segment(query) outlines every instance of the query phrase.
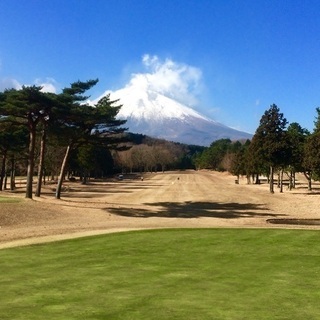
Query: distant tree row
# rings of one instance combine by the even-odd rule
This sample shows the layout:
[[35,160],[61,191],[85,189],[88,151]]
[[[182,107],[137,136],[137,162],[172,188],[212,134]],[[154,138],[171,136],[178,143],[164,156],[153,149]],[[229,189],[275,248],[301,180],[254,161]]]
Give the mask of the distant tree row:
[[194,154],[204,150],[204,147],[194,146],[181,144],[160,139],[151,138],[143,135],[130,134],[130,139],[132,142],[132,147],[127,150],[113,153],[114,155],[115,164],[122,173],[131,172],[154,172],[167,170],[184,169],[195,169],[192,158]]
[[266,176],[270,184],[270,192],[274,193],[274,174],[278,173],[280,190],[282,193],[284,173],[289,177],[289,188],[295,187],[295,172],[303,172],[308,181],[308,189],[312,190],[312,180],[320,180],[320,108],[316,108],[315,130],[311,133],[296,123],[289,124],[278,107],[273,104],[263,115],[252,140],[232,142],[229,138],[215,141],[209,147],[189,146],[125,132],[126,128],[122,127],[126,121],[115,119],[121,107],[107,95],[100,100],[93,106],[87,103],[88,99],[84,94],[96,84],[98,80],[91,80],[84,82],[78,81],[63,89],[60,94],[44,93],[39,86],[24,87],[20,90],[10,89],[0,93],[0,154],[2,160],[0,164],[0,191],[6,188],[7,180],[10,179],[10,188],[15,189],[15,174],[26,174],[26,198],[33,198],[33,176],[38,173],[35,196],[40,196],[42,184],[49,175],[53,181],[58,176],[55,197],[60,199],[62,184],[68,172],[68,176],[79,175],[85,184],[88,177],[105,177],[115,170],[121,173],[163,171],[169,169],[186,169],[195,168],[199,169],[226,170],[237,176],[246,175],[248,183],[258,183],[261,175]]
[[[60,94],[46,93],[41,91],[42,88],[37,86],[25,87],[19,90],[11,89],[0,93],[0,154],[1,158],[0,169],[0,191],[6,189],[9,183],[11,190],[15,189],[15,175],[21,175],[26,176],[26,197],[40,196],[42,187],[48,180],[57,182],[55,196],[59,199],[61,195],[63,181],[67,178],[72,179],[77,175],[85,185],[89,177],[102,178],[114,173],[145,172],[195,168],[193,162],[193,155],[203,151],[204,147],[186,145],[148,137],[144,135],[128,133],[122,126],[127,121],[115,119],[121,107],[116,101],[111,101],[109,96],[104,97],[94,106],[87,104],[88,97],[84,94],[95,85],[98,80],[90,80],[85,82],[78,81],[63,89]],[[33,191],[33,178],[37,175],[35,191]]]
[[94,106],[87,104],[88,97],[83,94],[96,84],[99,80],[90,80],[85,82],[78,81],[63,89],[60,94],[42,92],[42,87],[36,86],[24,86],[21,90],[9,89],[0,93],[0,153],[2,157],[0,172],[0,191],[5,185],[10,167],[10,185],[13,189],[15,185],[14,179],[18,162],[27,162],[26,198],[32,198],[33,192],[33,176],[36,171],[38,176],[35,195],[40,197],[43,178],[45,173],[54,175],[59,165],[59,176],[56,189],[56,198],[60,198],[62,183],[65,177],[67,165],[71,154],[77,150],[77,157],[82,166],[88,170],[94,166],[95,159],[89,159],[93,149],[98,150],[105,150],[118,149],[126,139],[123,134],[126,129],[121,126],[127,121],[115,119],[121,107],[116,101],[111,101],[108,95],[99,100]]
[[290,189],[295,186],[295,172],[303,172],[308,181],[308,189],[312,190],[312,180],[319,180],[320,176],[320,108],[316,108],[317,113],[314,131],[311,133],[295,122],[288,125],[288,122],[277,106],[274,104],[265,112],[261,118],[260,123],[251,141],[239,142],[233,142],[228,139],[222,139],[214,142],[203,152],[195,157],[194,161],[197,168],[204,168],[216,170],[227,170],[237,176],[243,175],[247,177],[248,183],[259,183],[259,176],[263,175],[267,177],[270,185],[270,192],[274,194],[274,173],[278,172],[280,192],[283,192],[283,177],[285,173],[288,176]]

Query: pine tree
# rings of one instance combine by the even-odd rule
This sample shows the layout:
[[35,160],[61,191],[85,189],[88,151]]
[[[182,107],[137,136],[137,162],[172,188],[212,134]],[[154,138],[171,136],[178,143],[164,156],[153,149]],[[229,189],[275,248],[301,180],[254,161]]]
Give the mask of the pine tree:
[[298,123],[294,122],[289,125],[287,129],[287,137],[289,146],[290,158],[289,168],[290,172],[289,186],[290,190],[295,187],[295,172],[305,172],[303,165],[304,146],[306,139],[310,134],[307,129],[302,128]]
[[117,120],[116,117],[122,105],[115,105],[118,101],[112,101],[108,95],[99,100],[97,104],[93,106],[85,102],[89,98],[83,94],[96,84],[99,80],[90,80],[86,82],[74,82],[69,88],[65,88],[60,96],[60,100],[67,108],[66,112],[61,116],[59,130],[60,134],[63,133],[64,140],[66,143],[66,152],[62,163],[56,191],[56,198],[60,200],[62,186],[69,157],[71,151],[81,145],[90,144],[98,144],[107,146],[110,148],[117,148],[120,142],[125,140],[122,134],[127,128],[119,127],[127,121],[123,120]]
[[270,188],[270,192],[274,194],[274,168],[278,166],[282,166],[286,163],[288,154],[285,135],[285,130],[287,122],[280,110],[274,103],[264,114],[261,118],[259,127],[257,129],[253,137],[251,145],[252,157],[257,157],[262,160],[265,164],[269,166]]
[[320,177],[320,109],[319,107],[315,109],[317,113],[316,120],[314,121],[315,127],[313,133],[307,137],[304,148],[304,152],[303,165],[305,168],[305,172],[304,170],[305,175],[308,180],[308,190],[311,191],[312,189],[312,178]]
[[42,119],[44,119],[50,111],[52,105],[49,96],[41,92],[42,87],[36,86],[23,86],[21,90],[10,89],[1,94],[0,109],[0,114],[2,117],[3,121],[11,123],[15,125],[24,125],[28,130],[29,134],[28,157],[27,179],[26,194],[26,198],[32,198],[32,189],[34,170],[36,134],[37,132],[37,128]]

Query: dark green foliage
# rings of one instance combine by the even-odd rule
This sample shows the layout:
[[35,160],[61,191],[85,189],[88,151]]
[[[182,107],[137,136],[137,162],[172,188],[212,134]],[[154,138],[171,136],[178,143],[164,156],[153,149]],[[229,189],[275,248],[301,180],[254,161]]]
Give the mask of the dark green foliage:
[[274,168],[282,168],[288,164],[290,156],[289,151],[289,146],[287,143],[285,127],[286,129],[287,122],[280,110],[274,103],[264,114],[261,118],[259,127],[257,128],[250,147],[251,155],[255,160],[254,166],[256,170],[262,170],[264,166],[270,168],[269,176],[270,174],[270,192],[273,193],[273,174]]
[[[88,176],[97,178],[99,177],[103,177],[107,175],[112,173],[113,167],[114,165],[112,156],[110,152],[107,148],[100,146],[90,144],[86,145],[81,145],[76,151],[76,156],[73,162],[76,164],[76,168],[81,171],[80,176]],[[74,170],[71,165],[69,168],[72,172]]]
[[287,171],[290,182],[290,188],[294,187],[295,172],[303,172],[309,181],[309,189],[311,189],[311,178],[318,180],[320,176],[320,140],[319,136],[320,128],[320,108],[316,108],[317,115],[316,117],[314,133],[310,134],[309,130],[302,128],[297,122],[291,123],[287,128],[287,120],[274,103],[261,117],[260,123],[251,141],[248,140],[244,143],[238,142],[232,142],[227,139],[223,139],[213,142],[210,147],[205,149],[194,157],[194,162],[197,168],[204,168],[216,170],[227,170],[235,175],[246,175],[249,183],[251,177],[257,177],[261,174],[265,175],[270,178],[270,191],[273,192],[273,185],[272,176],[275,169],[279,172]]
[[26,196],[28,198],[32,198],[32,183],[34,171],[35,159],[35,148],[37,129],[38,125],[42,122],[45,122],[49,120],[51,115],[51,111],[55,103],[51,95],[41,92],[42,87],[34,86],[27,87],[23,86],[21,90],[10,89],[5,91],[0,98],[0,114],[2,121],[10,123],[18,126],[23,125],[27,127],[29,134],[28,159],[27,179]]
[[242,147],[242,143],[238,141],[233,142],[229,139],[221,139],[211,143],[210,147],[204,149],[202,153],[195,156],[194,160],[195,164],[198,169],[210,169],[222,171],[231,170],[233,160],[233,156],[236,152],[240,151]]
[[315,173],[320,171],[320,131],[314,133],[307,138],[304,147],[304,152],[305,154],[303,164],[306,169]]
[[303,164],[304,148],[305,142],[307,138],[310,134],[307,130],[301,127],[298,123],[294,122],[289,125],[287,129],[287,138],[290,149],[290,166],[297,172],[301,171],[300,172],[304,170]]
[[249,170],[248,165],[248,159],[249,159],[248,155],[248,151],[250,144],[250,140],[248,140],[243,144],[236,142],[235,145],[236,145],[233,149],[234,155],[232,163],[230,170],[231,173],[237,176],[242,175],[247,175]]
[[[320,108],[316,108],[315,130],[312,135],[297,123],[290,124],[286,130],[287,121],[274,103],[262,116],[258,127],[252,140],[244,142],[221,139],[213,142],[208,148],[181,144],[152,138],[139,134],[126,133],[125,120],[115,119],[122,105],[117,105],[118,101],[111,101],[109,95],[105,96],[94,107],[86,102],[89,96],[84,94],[96,84],[99,80],[91,80],[84,82],[78,81],[63,89],[61,94],[43,93],[38,86],[24,87],[20,90],[13,89],[0,93],[0,151],[3,158],[0,182],[1,189],[4,172],[4,166],[8,152],[13,157],[25,147],[26,142],[29,142],[28,159],[28,183],[26,196],[31,197],[35,158],[40,149],[36,150],[36,143],[48,141],[50,158],[43,159],[43,170],[56,171],[57,161],[62,161],[61,148],[67,148],[66,156],[60,174],[63,179],[66,169],[96,176],[102,176],[110,172],[114,164],[118,170],[149,170],[204,168],[223,171],[227,170],[233,174],[250,176],[262,174],[269,176],[271,169],[288,170],[293,174],[297,171],[304,171],[307,176],[318,178],[320,170],[319,155]],[[133,146],[141,146],[122,156],[114,152],[111,157],[111,150],[127,150]],[[143,165],[130,160],[138,151],[144,160]],[[69,167],[67,162],[69,151],[73,154]],[[28,141],[26,135],[28,129]]]
[[308,181],[308,189],[311,190],[312,188],[311,183],[311,179],[320,180],[320,110],[319,106],[316,110],[317,114],[315,124],[314,132],[306,138],[304,145],[303,154],[303,159],[302,163],[304,168],[304,173]]
[[320,130],[320,107],[317,107],[316,110],[317,114],[316,116],[316,120],[314,122],[315,127],[314,131],[317,132],[319,132]]
[[24,124],[29,126],[33,123],[36,124],[44,118],[50,113],[53,103],[51,99],[51,96],[45,93],[41,92],[42,87],[36,86],[23,86],[21,90],[17,90],[13,89],[7,90],[3,93],[3,97],[0,106],[0,114],[6,116],[7,116],[7,121],[18,124]]
[[[44,158],[47,139],[52,146],[60,145],[67,148],[60,174],[62,180],[70,151],[75,148],[86,145],[92,145],[92,148],[116,148],[128,139],[122,134],[127,128],[120,127],[127,121],[115,119],[122,105],[115,105],[118,101],[111,101],[109,95],[103,97],[94,107],[86,102],[89,96],[83,95],[99,81],[91,80],[85,82],[78,81],[63,89],[61,94],[43,93],[41,87],[34,86],[24,87],[20,90],[10,89],[0,94],[0,132],[1,152],[7,153],[5,140],[8,140],[9,130],[3,130],[5,123],[19,129],[23,126],[28,129],[29,141],[26,197],[32,198],[32,179],[34,174],[36,145],[37,140],[41,141],[39,166],[41,174],[37,177],[40,184],[37,188],[36,195],[40,195],[41,179],[44,166],[48,163]],[[82,155],[82,166],[88,170],[96,165],[89,164],[90,160],[85,161]],[[41,139],[38,139],[39,129],[41,129]],[[10,142],[18,146],[12,137]],[[110,160],[110,151],[105,154]],[[61,187],[59,183],[57,190]]]
[[280,110],[274,103],[264,114],[260,120],[260,124],[255,133],[252,140],[251,149],[255,156],[264,161],[269,165],[274,166],[281,165],[285,163],[287,157],[286,152],[285,127],[286,129],[287,122]]
[[137,134],[128,132],[128,133],[125,134],[127,135],[129,140],[134,144],[138,145],[139,144],[143,144],[145,140],[148,137],[145,135],[141,134]]
[[[27,143],[28,131],[26,127],[22,126],[18,126],[13,124],[9,122],[4,122],[0,120],[0,155],[2,159],[0,170],[0,192],[3,188],[4,178],[6,171],[6,167],[8,158],[10,158],[11,166],[11,170],[14,170],[13,166],[14,162],[14,158],[19,154],[19,158],[21,158],[21,152],[26,149]],[[13,186],[10,187],[13,189]]]
[[[122,134],[127,128],[119,127],[127,121],[123,120],[117,120],[116,117],[122,105],[113,105],[119,101],[111,101],[109,95],[101,98],[95,106],[90,105],[82,102],[89,97],[83,96],[84,93],[97,83],[97,80],[90,80],[86,82],[79,82],[74,83],[68,88],[63,89],[60,99],[64,105],[68,106],[67,116],[62,116],[60,120],[60,134],[63,133],[64,141],[66,141],[66,152],[61,167],[58,183],[56,190],[56,198],[60,198],[61,190],[70,153],[74,149],[84,145],[102,145],[106,147],[116,149],[120,143],[127,141],[126,137]],[[88,167],[87,160],[85,166]]]

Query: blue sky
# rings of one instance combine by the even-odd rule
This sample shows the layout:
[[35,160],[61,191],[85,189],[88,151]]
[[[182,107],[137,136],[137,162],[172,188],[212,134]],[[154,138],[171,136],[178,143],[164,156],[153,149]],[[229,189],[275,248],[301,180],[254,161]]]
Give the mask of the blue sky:
[[[320,106],[320,2],[316,0],[174,0],[101,0],[0,0],[0,89],[33,84],[42,84],[49,90],[58,92],[64,87],[75,81],[99,78],[99,84],[90,92],[93,100],[107,90],[117,90],[129,83],[133,77],[147,73],[157,77],[157,70],[161,70],[161,76],[167,74],[163,68],[169,68],[171,77],[176,71],[176,80],[173,87],[167,86],[166,90],[174,96],[176,91],[188,98],[189,105],[206,116],[243,131],[254,133],[264,112],[273,103],[277,104],[289,122],[295,122],[312,131],[316,114],[315,108]],[[180,83],[184,90],[179,90]]]

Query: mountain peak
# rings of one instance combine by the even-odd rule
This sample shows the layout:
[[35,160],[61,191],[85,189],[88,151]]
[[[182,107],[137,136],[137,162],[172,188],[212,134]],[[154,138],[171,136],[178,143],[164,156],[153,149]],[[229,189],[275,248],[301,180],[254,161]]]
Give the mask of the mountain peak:
[[194,110],[167,96],[149,88],[136,87],[132,85],[116,91],[111,94],[113,98],[119,99],[123,107],[121,108],[118,117],[126,119],[130,118],[139,121],[143,120],[155,122],[160,121],[164,121],[167,119],[178,119],[182,120],[191,117],[199,118],[205,120],[210,120]]
[[253,136],[247,133],[236,130],[210,119],[191,108],[181,103],[176,100],[161,93],[149,86],[147,81],[131,81],[130,84],[123,88],[113,92],[109,92],[112,100],[119,99],[119,103],[123,105],[118,114],[118,118],[127,120],[126,126],[128,127],[130,132],[142,134],[157,138],[188,144],[207,146],[217,139],[228,138],[232,140],[249,139]]

